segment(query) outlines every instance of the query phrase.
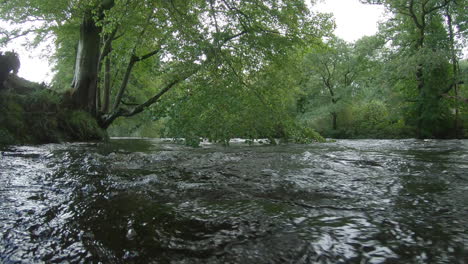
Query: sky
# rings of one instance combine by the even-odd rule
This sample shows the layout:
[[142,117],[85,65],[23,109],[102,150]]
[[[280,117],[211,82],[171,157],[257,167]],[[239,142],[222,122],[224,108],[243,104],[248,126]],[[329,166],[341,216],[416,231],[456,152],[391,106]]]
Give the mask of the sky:
[[325,0],[318,4],[316,7],[320,12],[333,13],[336,25],[335,34],[339,37],[349,42],[353,42],[364,36],[368,36],[377,33],[378,29],[378,21],[384,16],[384,7],[379,5],[360,4],[359,0]]
[[54,51],[47,48],[46,45],[41,45],[35,49],[29,49],[23,45],[24,42],[20,40],[17,40],[7,46],[7,48],[2,50],[13,50],[19,54],[20,58],[21,65],[18,74],[19,76],[28,80],[36,82],[41,83],[41,82],[50,83],[53,76],[51,70],[52,65],[49,65],[47,56],[49,56]]
[[[383,7],[374,5],[365,5],[360,3],[359,0],[322,0],[313,8],[321,12],[333,13],[335,17],[336,26],[335,34],[339,37],[349,42],[353,42],[362,37],[368,35],[374,35],[377,31],[377,22],[383,17],[384,11]],[[44,45],[35,50],[29,50],[22,45],[20,41],[15,41],[2,50],[14,50],[20,54],[21,66],[18,74],[19,76],[32,81],[49,83],[52,78],[51,67],[48,62],[46,56],[50,55],[53,51],[49,49]],[[6,24],[0,23],[0,27]]]

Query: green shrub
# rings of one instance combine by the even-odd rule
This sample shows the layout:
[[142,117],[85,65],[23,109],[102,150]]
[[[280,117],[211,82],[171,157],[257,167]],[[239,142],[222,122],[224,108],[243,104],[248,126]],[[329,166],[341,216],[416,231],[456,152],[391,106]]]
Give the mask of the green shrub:
[[52,91],[44,89],[40,91],[36,89],[28,93],[22,94],[6,91],[0,92],[0,145],[19,144],[31,144],[81,140],[79,141],[94,140],[101,140],[107,137],[105,131],[100,128],[94,118],[86,112],[78,111],[64,110],[60,105],[60,96]]
[[88,113],[84,111],[76,111],[68,110],[62,112],[58,115],[59,119],[59,127],[69,139],[74,140],[82,141],[93,140],[101,140],[107,138],[106,134],[104,130],[100,128],[96,120]]
[[4,128],[0,128],[0,148],[4,146],[10,145],[18,143],[13,135],[8,130]]

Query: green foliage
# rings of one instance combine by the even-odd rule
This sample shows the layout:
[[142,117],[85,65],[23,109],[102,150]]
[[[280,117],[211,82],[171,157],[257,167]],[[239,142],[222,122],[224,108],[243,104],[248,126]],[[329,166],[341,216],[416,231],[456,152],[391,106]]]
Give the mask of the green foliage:
[[0,128],[0,148],[13,144],[16,144],[17,142],[14,135],[7,129],[3,128]]
[[[466,38],[466,1],[416,0],[407,1],[403,0],[363,1],[384,4],[392,16],[382,24],[378,35],[361,39],[352,46],[348,44],[339,46],[337,41],[328,41],[325,46],[311,49],[305,59],[306,73],[310,79],[303,87],[305,101],[301,100],[304,109],[299,117],[324,135],[330,137],[355,138],[397,138],[401,137],[444,138],[460,136],[468,125],[466,121],[466,105],[462,94],[466,94],[466,86],[460,82],[464,72],[458,66]],[[353,78],[347,88],[339,78],[345,74],[351,74]],[[331,121],[337,118],[337,127],[333,127]],[[312,69],[312,74],[306,71]]]
[[[0,112],[2,113],[0,116],[0,122],[3,133],[8,136],[4,141],[5,144],[9,143],[11,144],[19,142],[15,138],[27,138],[28,136],[26,122],[26,114],[22,104],[21,104],[23,97],[18,95],[11,94],[3,92],[4,93],[0,93]],[[12,138],[13,134],[15,136]]]
[[391,114],[391,108],[381,101],[374,100],[366,103],[352,106],[351,112],[351,116],[355,117],[348,121],[351,128],[353,128],[353,137],[358,138],[403,138],[411,136],[411,128],[406,125],[403,119],[395,119],[399,117]]
[[290,53],[259,71],[249,74],[238,72],[233,72],[227,69],[219,69],[215,72],[209,71],[190,82],[190,86],[182,86],[177,95],[173,97],[172,102],[167,113],[168,119],[168,136],[178,138],[185,138],[187,143],[196,145],[202,137],[214,142],[228,143],[230,139],[235,138],[257,139],[262,138],[280,138],[295,141],[322,140],[310,130],[305,129],[298,125],[295,119],[296,111],[296,102],[300,91],[298,87],[299,73],[296,62],[299,57],[296,53]]
[[392,108],[382,101],[374,99],[370,101],[357,101],[353,104],[349,104],[338,113],[341,118],[339,129],[334,129],[327,121],[328,118],[320,115],[312,119],[308,118],[307,124],[311,127],[317,127],[317,129],[323,136],[331,138],[379,138],[383,139],[392,138],[404,138],[411,137],[414,133],[414,128],[406,124],[404,120],[399,115],[394,112]]
[[322,143],[326,142],[325,138],[316,131],[310,127],[304,124],[292,123],[289,126],[284,129],[283,130],[285,135],[282,138],[286,140],[291,142],[303,144],[307,144],[315,142],[319,142]]
[[119,119],[114,122],[107,130],[110,137],[120,137],[118,136],[137,137],[160,138],[169,137],[167,134],[167,118],[160,118],[156,120],[151,117],[151,112],[147,112],[130,119]]
[[[465,85],[454,85],[463,75],[456,68],[466,36],[466,1],[414,0],[376,0],[362,1],[385,4],[392,17],[382,25],[378,36],[365,37],[353,44],[329,36],[332,26],[329,15],[310,13],[304,0],[283,1],[269,0],[236,1],[232,0],[149,1],[145,0],[128,1],[120,0],[36,1],[10,0],[0,5],[0,15],[18,27],[3,34],[3,42],[30,29],[20,25],[25,21],[37,19],[45,22],[32,29],[38,41],[48,36],[54,36],[57,51],[52,58],[56,64],[53,86],[56,91],[67,90],[73,80],[77,49],[80,38],[80,25],[85,14],[91,14],[100,34],[101,51],[109,44],[109,53],[104,54],[110,62],[108,69],[101,64],[97,75],[99,91],[100,98],[85,98],[92,102],[103,103],[105,79],[110,85],[111,108],[98,111],[99,125],[117,120],[109,130],[112,135],[152,136],[185,138],[187,144],[197,145],[201,138],[224,143],[235,137],[250,139],[279,138],[295,142],[323,141],[313,129],[332,137],[453,137],[454,126],[460,131],[467,127],[467,108],[460,98],[468,98]],[[82,112],[64,111],[56,95],[48,92],[40,92],[29,97],[15,97],[2,106],[9,113],[2,128],[5,135],[16,129],[26,138],[31,128],[40,134],[39,138],[47,138],[46,127],[53,127],[78,140],[103,137],[94,119]],[[127,122],[116,117],[129,117],[141,112],[140,116]],[[49,117],[46,112],[59,113],[56,119]],[[32,113],[43,113],[33,119]],[[51,136],[57,141],[63,136]]]
[[95,118],[94,118],[88,113],[84,111],[69,111],[60,112],[58,115],[58,127],[68,136],[73,139],[77,141],[100,140],[105,139],[106,135],[104,131],[100,128]]
[[386,61],[387,72],[386,82],[393,90],[399,94],[400,100],[399,104],[405,108],[403,117],[407,123],[416,128],[416,137],[429,138],[435,137],[444,138],[454,134],[453,122],[454,116],[444,94],[451,91],[457,78],[456,71],[450,69],[456,66],[459,60],[457,51],[462,43],[466,38],[466,30],[454,30],[462,28],[465,22],[461,22],[460,18],[466,18],[466,1],[412,0],[410,5],[407,1],[389,1],[383,0],[377,2],[384,3],[394,16],[382,26],[382,34],[391,41],[392,48]]
[[26,105],[29,105],[28,110],[33,111],[41,112],[51,111],[55,111],[59,109],[59,105],[61,102],[61,98],[60,94],[48,89],[40,89],[32,92],[28,94],[24,97]]
[[[364,49],[353,48],[351,45],[338,38],[332,38],[328,42],[314,48],[305,55],[303,63],[305,80],[304,89],[306,93],[305,100],[309,107],[319,109],[327,115],[330,114],[332,126],[336,126],[337,122],[340,118],[338,113],[346,107],[347,103],[351,101],[361,87],[357,82],[366,69],[368,52],[372,52],[368,48]],[[356,46],[359,47],[363,46],[363,44]]]
[[61,105],[61,96],[50,90],[44,89],[25,94],[19,94],[7,91],[0,93],[0,130],[1,140],[0,145],[23,144],[33,144],[55,142],[59,142],[67,140],[101,140],[106,138],[106,134],[98,125],[95,119],[87,113],[79,111],[63,111]]
[[[136,121],[120,122],[110,128],[112,133],[139,134],[168,135],[189,138],[205,137],[215,141],[225,141],[236,136],[251,138],[278,136],[289,129],[298,129],[288,123],[294,123],[298,90],[297,80],[292,72],[287,73],[282,67],[297,68],[288,58],[287,53],[297,59],[297,54],[291,55],[291,50],[311,42],[316,42],[333,28],[328,15],[310,13],[304,0],[278,1],[274,0],[258,1],[204,1],[200,0],[182,1],[107,1],[112,5],[99,1],[57,1],[57,7],[47,1],[34,1],[34,8],[30,8],[31,2],[14,0],[1,8],[0,13],[13,22],[20,23],[27,18],[38,18],[44,20],[41,31],[53,35],[56,40],[56,73],[53,84],[55,90],[66,90],[73,79],[71,72],[75,64],[76,44],[80,39],[79,30],[82,16],[90,12],[101,33],[102,44],[111,39],[111,51],[106,57],[112,62],[109,71],[111,87],[110,98],[117,98],[113,109],[103,111],[101,116],[104,120],[110,116],[134,115],[132,111],[141,106],[145,108],[152,104],[151,110],[152,116],[144,116]],[[163,96],[163,100],[147,101],[152,97],[164,90],[167,83],[177,83],[166,90],[172,93]],[[98,78],[102,96],[105,68],[101,67]],[[149,130],[150,125],[138,126],[137,122],[148,122],[151,117],[158,123]],[[81,133],[72,129],[76,137],[81,138]],[[167,124],[167,129],[162,129],[160,124]],[[279,65],[280,60],[290,62]],[[127,70],[131,75],[124,75]]]

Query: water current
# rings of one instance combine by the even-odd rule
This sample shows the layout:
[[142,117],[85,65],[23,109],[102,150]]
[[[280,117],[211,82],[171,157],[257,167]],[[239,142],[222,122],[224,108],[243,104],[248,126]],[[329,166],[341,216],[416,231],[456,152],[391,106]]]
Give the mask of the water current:
[[227,147],[206,143],[198,148],[192,148],[162,140],[148,139],[114,139],[105,143],[50,144],[35,146],[16,146],[2,150],[0,158],[0,263],[316,263],[468,263],[468,140],[340,140],[334,143],[303,145],[248,145],[238,141]]

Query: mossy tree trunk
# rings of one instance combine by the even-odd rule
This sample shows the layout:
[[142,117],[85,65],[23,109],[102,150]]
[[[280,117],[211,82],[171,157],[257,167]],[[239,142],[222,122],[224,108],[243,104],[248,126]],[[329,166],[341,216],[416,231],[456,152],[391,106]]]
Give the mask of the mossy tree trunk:
[[80,36],[78,44],[74,73],[74,77],[72,85],[72,101],[73,107],[88,112],[96,118],[98,113],[97,108],[97,91],[99,68],[101,57],[101,27],[97,25],[96,20],[93,16],[96,12],[92,12],[98,10],[98,19],[102,19],[105,10],[108,10],[112,8],[114,4],[114,0],[103,0],[95,10],[91,9],[85,11],[82,20],[80,27]]
[[98,72],[98,68],[100,49],[100,28],[97,27],[90,10],[84,16],[81,24],[80,33],[80,37],[77,50],[76,61],[73,84],[72,83],[73,92],[72,96],[73,106],[86,111],[90,113],[94,116],[96,116],[96,95]]

